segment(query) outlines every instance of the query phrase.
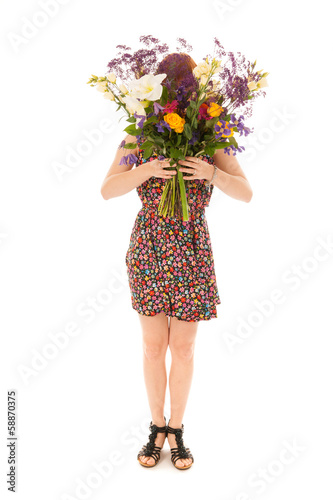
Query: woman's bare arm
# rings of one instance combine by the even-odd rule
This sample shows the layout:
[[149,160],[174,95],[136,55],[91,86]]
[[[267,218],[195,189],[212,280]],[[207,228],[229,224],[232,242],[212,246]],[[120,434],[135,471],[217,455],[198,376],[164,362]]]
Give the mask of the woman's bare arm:
[[212,184],[216,186],[226,194],[236,199],[246,202],[251,201],[253,193],[250,185],[236,157],[231,154],[227,154],[224,149],[218,149],[213,157],[214,161],[217,167],[217,172]]
[[[101,187],[101,194],[105,200],[125,194],[138,186],[148,179],[151,175],[148,168],[146,168],[146,164],[143,164],[133,170],[132,169],[135,163],[128,165],[120,165],[119,163],[123,155],[131,154],[138,155],[138,148],[132,149],[124,149],[122,148],[117,150],[116,154],[111,166],[108,171]],[[124,139],[126,143],[131,142],[136,143],[136,137],[128,135]]]
[[[166,160],[160,161],[157,159],[145,162],[132,170],[134,163],[129,165],[119,165],[122,156],[131,153],[137,156],[138,152],[138,148],[132,149],[124,149],[122,148],[117,150],[114,160],[103,182],[101,189],[101,194],[105,200],[125,194],[137,187],[153,176],[168,179],[177,174],[177,170],[168,170],[170,163]],[[127,142],[136,142],[136,137],[128,135],[123,139]]]

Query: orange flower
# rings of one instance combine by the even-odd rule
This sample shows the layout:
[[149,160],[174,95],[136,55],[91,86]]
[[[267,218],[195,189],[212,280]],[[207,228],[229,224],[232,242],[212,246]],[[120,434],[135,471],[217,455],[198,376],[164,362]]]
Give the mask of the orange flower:
[[164,116],[164,120],[169,124],[170,128],[175,130],[175,132],[180,133],[182,133],[184,128],[185,120],[185,119],[181,117],[176,113],[169,113]]
[[215,102],[211,102],[209,107],[207,111],[208,114],[212,117],[216,117],[220,115],[223,111],[223,108],[216,103]]

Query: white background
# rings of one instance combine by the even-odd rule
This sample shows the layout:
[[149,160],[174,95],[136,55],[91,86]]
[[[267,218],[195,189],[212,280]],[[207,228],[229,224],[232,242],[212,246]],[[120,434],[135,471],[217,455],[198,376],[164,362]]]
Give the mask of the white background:
[[[332,218],[331,104],[328,2],[244,0],[178,2],[109,2],[105,0],[56,2],[57,12],[45,16],[42,1],[1,1],[1,180],[0,184],[1,334],[1,491],[7,494],[6,391],[17,390],[17,498],[40,500],[84,498],[204,498],[226,500],[318,498],[331,496],[332,444],[331,363],[333,250],[322,246],[333,239]],[[135,191],[105,202],[99,190],[124,133],[125,121],[120,121],[114,105],[86,83],[92,74],[104,75],[119,43],[136,47],[142,34],[153,34],[175,49],[178,35],[193,45],[192,57],[197,62],[213,50],[213,36],[217,36],[227,50],[240,51],[270,74],[266,98],[255,102],[253,118],[246,124],[256,127],[246,152],[237,156],[255,194],[249,204],[230,198],[216,188],[206,213],[212,242],[218,286],[222,301],[215,320],[200,323],[197,337],[194,378],[184,420],[184,440],[194,454],[195,465],[185,473],[172,467],[167,441],[158,466],[148,471],[137,463],[136,454],[147,440],[150,415],[143,378],[141,332],[137,312],[132,309],[124,259],[132,228],[141,203]],[[105,121],[111,125],[99,143],[60,179],[55,172],[57,162],[66,165],[66,155]],[[65,347],[54,350],[53,336],[73,326],[77,328]],[[96,474],[96,465],[114,462],[106,478]],[[92,297],[98,299],[99,311],[83,316]],[[263,301],[272,303],[269,316],[257,311]],[[240,322],[259,322],[245,333],[239,331]],[[27,37],[27,24],[33,22],[39,26]],[[271,300],[278,289],[282,303],[273,304]],[[109,288],[110,302],[100,304]],[[167,396],[165,414],[169,417],[169,400]],[[288,444],[296,451],[285,451]]]

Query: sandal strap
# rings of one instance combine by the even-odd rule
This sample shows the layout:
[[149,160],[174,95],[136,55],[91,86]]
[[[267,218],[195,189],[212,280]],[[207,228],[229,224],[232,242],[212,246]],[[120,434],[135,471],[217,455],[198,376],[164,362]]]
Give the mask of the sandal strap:
[[172,448],[171,451],[171,459],[174,464],[179,459],[188,458],[192,459],[192,464],[194,461],[194,459],[192,453],[191,453],[189,448],[186,448],[185,451],[181,449],[180,451],[178,448]]
[[181,428],[173,428],[168,425],[167,426],[167,432],[171,434],[182,434],[184,431],[184,425],[182,424]]
[[[167,432],[167,426],[158,426],[152,423],[151,420],[149,427],[150,431],[149,440],[146,445],[144,445],[136,457],[143,456],[148,456],[153,457],[156,463],[160,458],[160,452],[162,448],[156,445],[155,442],[158,433]],[[164,418],[166,421],[165,417]]]
[[173,428],[168,425],[167,428],[167,434],[175,434],[176,439],[177,447],[173,448],[171,448],[171,459],[174,465],[178,459],[183,458],[191,458],[193,464],[194,460],[193,456],[191,453],[189,448],[184,445],[183,439],[184,425],[182,424],[180,428]]
[[148,456],[154,458],[155,462],[157,462],[160,458],[161,447],[155,446],[151,448],[147,445],[144,445],[138,454],[137,457],[138,458],[141,456]]

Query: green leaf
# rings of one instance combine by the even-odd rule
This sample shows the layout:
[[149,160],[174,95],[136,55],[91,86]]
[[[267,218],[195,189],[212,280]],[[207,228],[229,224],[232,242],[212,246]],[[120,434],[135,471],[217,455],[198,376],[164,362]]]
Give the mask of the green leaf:
[[229,143],[233,145],[237,148],[238,148],[238,144],[235,138],[233,137],[228,137],[228,139]]
[[146,159],[150,157],[151,155],[152,157],[152,153],[153,149],[151,146],[151,148],[147,147],[144,152],[143,157],[143,159]]
[[206,145],[205,149],[204,150],[205,154],[210,155],[208,156],[213,156],[215,152],[215,147],[212,145]]
[[229,142],[222,143],[220,142],[216,142],[215,144],[214,142],[214,147],[217,149],[222,149],[227,147],[231,145],[230,144]]
[[184,134],[186,138],[190,140],[191,139],[193,134],[192,135],[192,131],[190,125],[187,123],[185,123],[184,128]]
[[137,147],[137,143],[136,143],[128,142],[130,143],[126,143],[123,147],[126,149],[136,149]]
[[125,120],[131,123],[136,123],[136,118],[133,117],[135,116],[132,116],[126,119],[128,120]]
[[167,102],[168,98],[168,90],[166,86],[164,85],[161,86],[163,87],[162,94],[160,100],[160,104],[161,106],[165,106]]
[[135,128],[137,127],[133,124],[125,128],[124,131],[126,132],[130,135],[136,136],[140,134],[142,131],[142,129],[140,128]]
[[158,117],[156,116],[152,116],[149,118],[144,122],[146,126],[147,125],[152,123],[156,123],[158,121]]
[[182,151],[172,146],[170,149],[170,157],[174,159],[184,158]]
[[142,143],[141,148],[142,149],[146,150],[144,149],[148,148],[153,148],[153,143],[147,140],[146,141]]

